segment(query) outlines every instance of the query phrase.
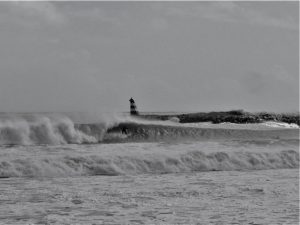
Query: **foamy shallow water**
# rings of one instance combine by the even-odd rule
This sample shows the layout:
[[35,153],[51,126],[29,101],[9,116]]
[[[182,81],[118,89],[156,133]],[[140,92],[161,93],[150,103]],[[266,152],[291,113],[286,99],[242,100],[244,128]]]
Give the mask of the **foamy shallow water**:
[[0,151],[0,169],[3,175],[12,176],[0,180],[0,224],[128,224],[298,224],[299,218],[299,182],[299,156],[298,152],[299,144],[298,140],[280,140],[238,141],[167,143],[133,143],[82,145],[38,146],[1,146]]
[[0,224],[133,224],[299,224],[298,169],[280,169],[280,170],[236,171],[222,171],[201,173],[153,174],[131,176],[98,176],[30,179],[24,178],[16,178],[2,179],[0,185]]

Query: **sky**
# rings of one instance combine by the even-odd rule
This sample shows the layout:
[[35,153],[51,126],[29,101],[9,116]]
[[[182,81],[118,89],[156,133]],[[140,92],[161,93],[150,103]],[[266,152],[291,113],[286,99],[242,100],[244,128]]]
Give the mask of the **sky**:
[[299,2],[119,2],[0,2],[0,112],[123,112],[129,110],[129,97],[135,98],[139,111],[174,111],[187,112],[240,109],[253,112],[262,111],[291,112],[299,110]]

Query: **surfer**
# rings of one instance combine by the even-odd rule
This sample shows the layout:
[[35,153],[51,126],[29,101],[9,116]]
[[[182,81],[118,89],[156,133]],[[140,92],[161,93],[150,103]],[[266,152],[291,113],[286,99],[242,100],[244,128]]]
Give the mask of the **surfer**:
[[121,132],[123,133],[121,134],[127,134],[127,128],[125,127],[123,127]]

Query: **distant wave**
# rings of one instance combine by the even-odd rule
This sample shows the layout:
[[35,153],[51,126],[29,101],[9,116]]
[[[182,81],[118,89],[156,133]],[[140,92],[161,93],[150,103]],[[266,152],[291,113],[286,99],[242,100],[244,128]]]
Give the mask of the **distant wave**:
[[166,141],[197,140],[220,139],[276,139],[287,138],[292,139],[294,138],[299,139],[299,129],[269,129],[265,130],[255,129],[237,129],[223,128],[201,127],[195,127],[170,121],[154,121],[130,118],[130,116],[100,121],[96,123],[84,124],[75,124],[69,117],[63,116],[39,116],[23,117],[18,117],[0,118],[0,145],[35,145],[46,144],[50,145],[69,144],[88,144],[99,143],[122,142]]
[[122,123],[108,130],[108,133],[121,132],[123,128],[128,129],[128,135],[127,139],[131,141],[143,141],[178,140],[176,141],[185,140],[205,140],[228,139],[293,139],[299,139],[299,129],[266,129],[262,130],[258,129],[239,129],[217,128],[205,128],[170,125],[148,124],[126,123]]
[[93,155],[54,156],[45,156],[45,158],[40,157],[12,159],[0,159],[0,177],[54,177],[61,176],[65,177],[70,176],[116,175],[129,174],[155,174],[170,173],[216,171],[241,170],[281,169],[279,168],[299,168],[299,152],[292,150],[284,150],[277,152],[224,152],[220,151],[207,154],[201,151],[191,151],[176,155],[154,154],[138,154],[107,156],[101,156],[101,154]]

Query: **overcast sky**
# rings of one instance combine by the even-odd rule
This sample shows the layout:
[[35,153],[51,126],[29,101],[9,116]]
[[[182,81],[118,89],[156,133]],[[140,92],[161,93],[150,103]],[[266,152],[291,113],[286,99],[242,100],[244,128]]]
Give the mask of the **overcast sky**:
[[129,111],[129,97],[136,99],[140,111],[200,111],[240,109],[251,111],[299,111],[299,2],[129,2],[0,2],[0,111]]

